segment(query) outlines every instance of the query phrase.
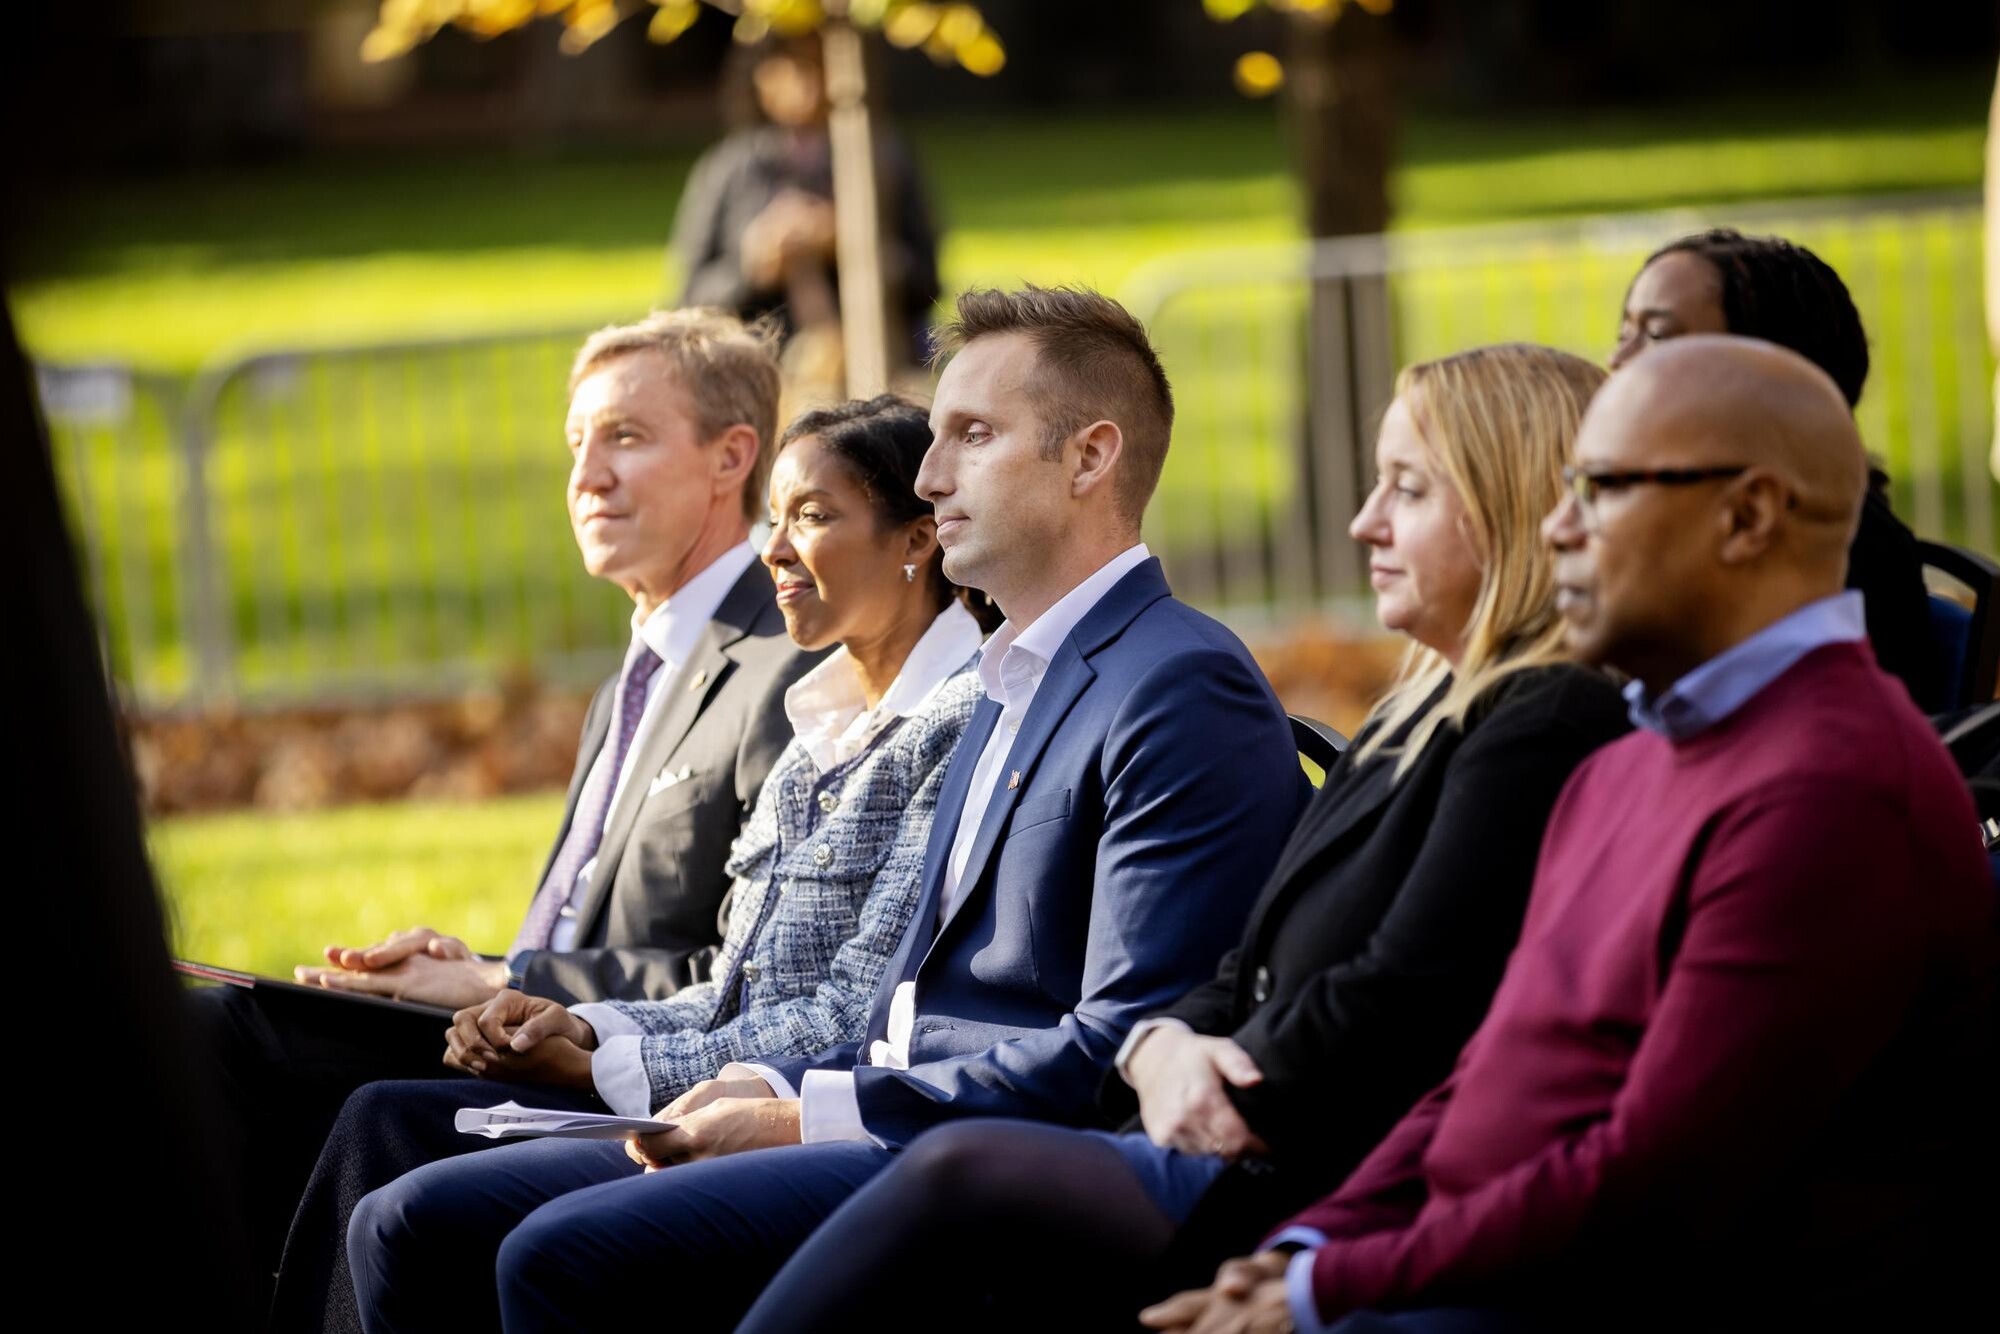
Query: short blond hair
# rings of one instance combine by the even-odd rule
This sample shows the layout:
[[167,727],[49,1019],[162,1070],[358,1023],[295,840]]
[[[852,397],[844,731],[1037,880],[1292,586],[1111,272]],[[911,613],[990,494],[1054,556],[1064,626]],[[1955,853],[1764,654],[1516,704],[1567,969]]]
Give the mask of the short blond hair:
[[1421,711],[1423,703],[1448,675],[1453,683],[1444,698],[1402,743],[1396,777],[1402,776],[1441,727],[1461,725],[1471,709],[1499,679],[1516,671],[1568,660],[1563,624],[1556,610],[1553,552],[1540,540],[1541,523],[1563,496],[1562,467],[1570,461],[1582,414],[1607,377],[1603,368],[1569,353],[1533,344],[1515,343],[1481,347],[1406,368],[1397,379],[1396,394],[1405,402],[1427,447],[1462,504],[1469,538],[1483,562],[1481,583],[1456,670],[1435,650],[1413,643],[1397,685],[1373,714],[1381,723],[1355,753],[1358,762],[1383,749],[1389,736]]
[[634,324],[609,326],[589,335],[576,355],[568,381],[571,395],[585,376],[614,358],[646,351],[658,352],[669,362],[692,403],[696,424],[705,443],[738,424],[751,426],[757,441],[757,457],[742,493],[743,516],[754,523],[767,506],[766,490],[777,421],[781,377],[776,355],[776,339],[767,324],[748,325],[727,312],[707,307],[653,312]]

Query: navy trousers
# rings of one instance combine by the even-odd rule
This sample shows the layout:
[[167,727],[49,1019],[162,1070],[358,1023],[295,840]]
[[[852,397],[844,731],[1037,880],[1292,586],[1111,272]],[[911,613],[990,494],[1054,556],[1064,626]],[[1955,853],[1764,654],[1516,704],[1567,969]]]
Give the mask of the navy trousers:
[[457,1132],[452,1122],[458,1108],[491,1106],[510,1099],[525,1106],[604,1111],[594,1093],[457,1077],[453,1079],[376,1081],[362,1086],[346,1099],[320,1153],[286,1238],[269,1317],[270,1334],[357,1334],[360,1328],[345,1246],[349,1219],[363,1196],[430,1162],[501,1146],[486,1138]]
[[868,1142],[801,1145],[752,1152],[644,1173],[626,1157],[622,1143],[541,1140],[429,1164],[366,1196],[353,1213],[346,1241],[361,1322],[367,1331],[476,1330],[607,1330],[668,1325],[678,1334],[731,1329],[792,1252],[843,1202],[890,1163],[893,1154]]

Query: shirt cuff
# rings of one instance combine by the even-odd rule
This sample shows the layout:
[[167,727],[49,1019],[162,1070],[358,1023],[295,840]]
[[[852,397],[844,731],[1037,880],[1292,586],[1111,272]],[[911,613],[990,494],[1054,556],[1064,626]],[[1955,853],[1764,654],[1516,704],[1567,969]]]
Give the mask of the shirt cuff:
[[1174,1027],[1186,1032],[1192,1032],[1191,1027],[1182,1020],[1169,1017],[1157,1017],[1142,1020],[1134,1026],[1114,1056],[1114,1067],[1119,1075],[1129,1086],[1132,1082],[1127,1069],[1128,1061],[1143,1040],[1157,1028]]
[[1307,1248],[1296,1252],[1288,1263],[1285,1273],[1287,1303],[1297,1334],[1324,1334],[1332,1327],[1321,1318],[1314,1290],[1313,1275],[1318,1248]]
[[773,1068],[756,1062],[730,1062],[722,1067],[716,1077],[722,1080],[760,1078],[770,1087],[774,1096],[781,1099],[792,1099],[800,1097],[799,1093],[787,1079]]
[[876,1142],[863,1123],[858,1102],[855,1077],[853,1071],[809,1070],[803,1075],[800,1114],[801,1140],[805,1144],[848,1141]]
[[1300,1225],[1292,1225],[1267,1238],[1257,1249],[1267,1251],[1290,1246],[1310,1250],[1326,1244],[1329,1238],[1317,1229]]
[[635,1034],[619,1034],[600,1041],[591,1058],[592,1080],[598,1095],[616,1115],[643,1119],[652,1113],[652,1092],[642,1053],[642,1038]]
[[600,1046],[614,1037],[643,1035],[646,1030],[610,1003],[590,1002],[567,1007],[571,1014],[587,1023],[592,1029]]

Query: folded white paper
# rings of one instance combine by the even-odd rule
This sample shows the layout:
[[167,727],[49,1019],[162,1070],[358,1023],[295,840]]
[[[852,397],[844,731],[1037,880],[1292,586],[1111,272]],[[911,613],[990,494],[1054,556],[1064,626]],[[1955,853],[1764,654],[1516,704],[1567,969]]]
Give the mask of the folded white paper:
[[456,1130],[495,1139],[526,1137],[551,1137],[621,1141],[635,1133],[653,1133],[672,1128],[672,1124],[655,1120],[560,1110],[524,1107],[511,1100],[490,1108],[464,1108],[455,1113],[454,1124]]

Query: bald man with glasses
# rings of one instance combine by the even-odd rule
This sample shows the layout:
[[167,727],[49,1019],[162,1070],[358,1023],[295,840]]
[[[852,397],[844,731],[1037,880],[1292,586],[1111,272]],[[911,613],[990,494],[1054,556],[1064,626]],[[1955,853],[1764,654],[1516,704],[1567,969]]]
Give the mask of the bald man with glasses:
[[1585,760],[1554,807],[1520,941],[1490,1009],[1447,1082],[1414,1107],[1336,1193],[1273,1232],[1260,1254],[1228,1264],[1212,1288],[1175,1297],[1143,1315],[1153,1328],[1456,1331],[1569,1329],[1935,1328],[1994,1213],[1975,1185],[1992,1128],[1983,1104],[1992,990],[1995,907],[1964,782],[1905,690],[1872,659],[1858,595],[1841,587],[1866,482],[1865,456],[1844,399],[1819,369],[1773,344],[1693,335],[1655,349],[1599,391],[1580,428],[1570,494],[1546,520],[1570,647],[1583,659],[1624,671],[1635,732]]

